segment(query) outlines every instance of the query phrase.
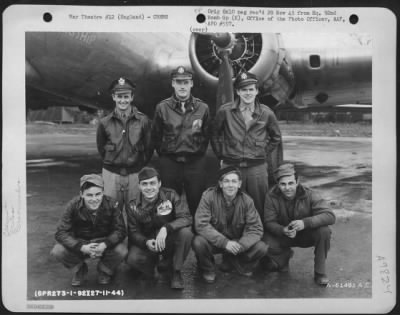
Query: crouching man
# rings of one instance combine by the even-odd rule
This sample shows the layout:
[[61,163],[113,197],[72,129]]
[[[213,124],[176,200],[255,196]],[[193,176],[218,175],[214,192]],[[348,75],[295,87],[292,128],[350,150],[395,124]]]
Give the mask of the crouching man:
[[298,177],[292,164],[287,163],[278,167],[274,174],[278,184],[273,187],[266,196],[264,212],[264,224],[265,234],[263,238],[264,242],[269,245],[269,251],[263,262],[264,266],[271,271],[288,271],[288,267],[289,261],[293,254],[291,247],[314,247],[314,279],[317,284],[325,287],[329,282],[326,272],[325,263],[330,245],[331,229],[327,226],[335,223],[335,216],[326,203],[317,193],[299,183]]
[[216,279],[214,254],[223,253],[223,262],[220,268],[223,271],[229,271],[235,269],[240,275],[251,276],[254,269],[257,265],[258,261],[267,253],[268,247],[261,240],[263,233],[263,228],[261,220],[252,200],[248,195],[240,190],[241,184],[241,175],[240,170],[233,166],[229,166],[220,170],[218,175],[219,181],[218,186],[210,188],[204,192],[195,215],[195,228],[197,234],[194,239],[192,245],[197,258],[198,266],[202,274],[203,279],[208,283],[213,283]]
[[83,284],[89,268],[84,260],[88,259],[100,258],[97,265],[98,275],[97,279],[99,284],[109,284],[117,267],[125,258],[127,254],[127,248],[122,242],[126,236],[126,232],[122,215],[117,202],[102,194],[104,185],[101,175],[92,174],[85,175],[80,180],[80,196],[76,197],[70,201],[58,227],[55,237],[58,243],[52,249],[51,254],[66,267],[73,271],[72,286],[79,286]]
[[[158,270],[172,279],[170,283],[172,289],[183,289],[184,285],[181,273],[184,262],[190,250],[193,234],[191,231],[192,218],[187,207],[186,203],[181,200],[179,195],[172,189],[161,187],[161,182],[159,174],[154,168],[145,167],[138,173],[139,181],[139,192],[134,199],[130,201],[127,214],[128,224],[128,237],[129,251],[127,259],[127,263],[133,268],[141,272],[149,278],[158,278]],[[162,261],[158,261],[161,255]]]

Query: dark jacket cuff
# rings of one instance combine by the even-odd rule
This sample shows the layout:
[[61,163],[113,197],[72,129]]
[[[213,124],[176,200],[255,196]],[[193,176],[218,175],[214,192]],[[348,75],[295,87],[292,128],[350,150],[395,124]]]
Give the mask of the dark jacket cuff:
[[81,253],[81,247],[83,246],[83,242],[78,242],[75,246],[74,244],[73,250],[79,253]]
[[227,244],[229,240],[230,239],[225,238],[225,239],[222,244],[222,248],[225,249]]
[[170,233],[174,231],[173,230],[172,226],[168,223],[167,223],[162,227],[165,227],[167,231],[167,235],[168,234]]
[[104,242],[106,244],[107,248],[111,248],[113,244],[112,243],[109,239],[105,239]]

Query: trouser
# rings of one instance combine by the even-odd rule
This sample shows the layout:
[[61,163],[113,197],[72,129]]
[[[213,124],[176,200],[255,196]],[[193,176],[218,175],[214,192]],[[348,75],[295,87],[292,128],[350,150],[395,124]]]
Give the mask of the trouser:
[[108,196],[113,198],[119,202],[121,209],[126,208],[130,200],[134,199],[138,192],[138,173],[134,173],[123,176],[119,174],[111,172],[103,168],[102,173],[104,184],[104,194]]
[[253,271],[256,266],[261,258],[265,256],[268,250],[268,246],[264,242],[260,241],[256,243],[246,251],[239,254],[235,256],[229,253],[224,249],[216,247],[211,244],[202,236],[196,235],[193,240],[192,245],[194,251],[198,262],[198,267],[203,271],[215,271],[215,263],[214,254],[223,253],[225,257],[223,259],[232,260],[236,260],[240,265],[243,270],[248,271]]
[[[115,270],[118,266],[125,258],[128,252],[126,245],[121,243],[114,247],[110,249],[106,248],[98,263],[98,269],[104,272],[109,275],[113,275]],[[82,253],[78,253],[70,250],[58,243],[52,248],[51,255],[54,257],[66,267],[74,272],[77,272],[85,262],[86,258],[87,259],[91,257]]]
[[[264,208],[265,196],[268,190],[268,171],[266,162],[256,166],[246,167],[237,167],[240,169],[242,177],[242,184],[241,189],[248,193],[253,200],[256,208],[263,223],[264,213]],[[222,168],[232,164],[222,163]]]
[[292,239],[286,236],[281,236],[279,237],[266,232],[262,240],[270,247],[266,256],[276,262],[280,268],[289,262],[291,247],[299,247],[303,248],[314,247],[314,271],[321,274],[326,274],[326,269],[325,265],[327,256],[330,246],[331,231],[328,225],[313,229],[306,229],[296,233],[296,237]]
[[159,160],[160,170],[160,174],[163,186],[174,189],[181,196],[184,188],[190,213],[194,217],[197,208],[202,195],[206,187],[206,174],[205,172],[206,160],[204,156],[191,158],[186,162],[178,162],[167,156],[161,156]]
[[155,267],[159,261],[159,256],[162,255],[164,259],[168,261],[169,263],[168,269],[176,271],[181,271],[185,260],[190,250],[193,234],[189,227],[184,227],[167,235],[166,242],[166,246],[163,252],[153,252],[148,249],[144,249],[136,245],[130,245],[127,260],[128,265],[137,270],[147,275],[153,275]]

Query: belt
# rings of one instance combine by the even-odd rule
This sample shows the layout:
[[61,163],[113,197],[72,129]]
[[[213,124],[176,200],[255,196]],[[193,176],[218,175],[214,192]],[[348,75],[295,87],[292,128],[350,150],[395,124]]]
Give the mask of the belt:
[[202,155],[180,155],[168,154],[167,157],[179,163],[185,163],[190,162],[202,157]]
[[265,160],[245,160],[239,161],[223,160],[223,163],[229,165],[245,168],[250,167],[257,166],[265,163]]

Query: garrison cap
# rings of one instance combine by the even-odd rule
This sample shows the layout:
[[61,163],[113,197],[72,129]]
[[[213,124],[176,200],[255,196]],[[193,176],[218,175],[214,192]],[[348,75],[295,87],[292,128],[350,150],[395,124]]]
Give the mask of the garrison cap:
[[258,81],[257,76],[249,72],[241,72],[236,78],[234,84],[235,89],[239,89],[245,86],[252,84],[257,84]]
[[129,90],[132,91],[135,89],[136,85],[136,84],[133,83],[128,79],[122,77],[118,79],[113,81],[110,86],[109,89],[111,93],[114,93],[120,91],[125,91]]
[[193,79],[193,73],[189,71],[182,66],[179,66],[179,67],[171,72],[171,79],[182,79],[180,80],[187,79]]
[[158,172],[155,168],[149,167],[144,167],[138,174],[138,176],[139,182],[145,180],[149,179],[156,176],[159,178],[160,178],[160,176]]
[[99,187],[104,188],[104,184],[102,176],[95,174],[87,174],[89,175],[85,175],[80,178],[80,188],[87,182],[89,182]]
[[295,172],[294,165],[290,163],[286,163],[281,165],[274,171],[274,176],[277,182],[280,178],[284,176],[288,176],[295,175]]
[[221,180],[223,176],[224,176],[230,173],[236,173],[239,177],[240,180],[241,178],[241,171],[235,166],[231,165],[221,168],[218,172],[218,180]]

